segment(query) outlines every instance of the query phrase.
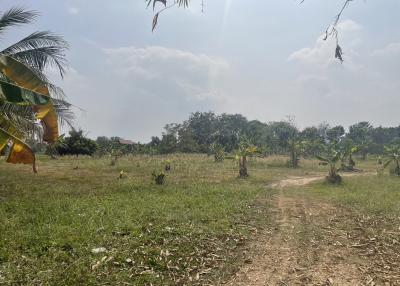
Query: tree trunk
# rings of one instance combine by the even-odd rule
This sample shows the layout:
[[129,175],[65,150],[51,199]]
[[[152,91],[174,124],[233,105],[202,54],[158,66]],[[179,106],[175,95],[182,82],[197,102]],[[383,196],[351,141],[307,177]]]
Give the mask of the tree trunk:
[[242,178],[246,178],[248,177],[247,166],[247,160],[246,156],[241,156],[239,159],[239,177]]

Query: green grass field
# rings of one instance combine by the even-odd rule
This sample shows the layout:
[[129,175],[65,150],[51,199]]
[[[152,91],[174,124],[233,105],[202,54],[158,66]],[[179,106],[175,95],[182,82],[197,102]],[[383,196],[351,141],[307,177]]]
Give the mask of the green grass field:
[[[67,157],[56,160],[40,157],[38,174],[32,174],[28,166],[15,166],[0,162],[0,284],[43,285],[203,285],[225,280],[242,263],[241,248],[259,225],[268,223],[269,199],[275,193],[266,186],[272,182],[289,177],[324,174],[326,170],[312,160],[303,160],[301,169],[290,169],[285,166],[286,157],[258,158],[249,161],[250,178],[246,180],[238,179],[236,161],[226,160],[222,163],[215,163],[212,157],[200,155],[172,155],[168,156],[129,156],[120,159],[116,166],[110,166],[110,158]],[[400,215],[399,200],[400,179],[385,177],[346,178],[343,186],[333,187],[320,183],[293,189],[316,199],[333,200],[339,204],[350,205],[370,213]],[[172,170],[167,174],[165,186],[155,185],[152,181],[151,172],[162,170],[166,159],[171,161]],[[362,169],[373,171],[375,167],[373,159],[363,164]],[[119,173],[123,169],[127,174],[127,178],[119,180]],[[106,250],[94,253],[100,247]]]

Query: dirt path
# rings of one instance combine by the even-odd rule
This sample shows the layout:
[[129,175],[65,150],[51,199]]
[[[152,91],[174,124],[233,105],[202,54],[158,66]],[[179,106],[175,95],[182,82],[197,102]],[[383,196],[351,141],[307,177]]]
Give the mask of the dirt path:
[[[364,235],[364,233],[351,233],[357,229],[357,222],[344,211],[330,204],[312,200],[304,197],[295,197],[285,194],[284,187],[305,185],[324,178],[315,176],[306,178],[290,178],[270,185],[269,187],[280,190],[274,198],[274,207],[271,214],[274,224],[260,232],[255,242],[251,245],[246,264],[242,267],[227,285],[252,285],[256,286],[260,285],[400,285],[392,282],[397,280],[400,284],[400,275],[388,284],[384,284],[384,280],[379,280],[374,272],[375,266],[368,261],[372,258],[360,254],[359,248],[363,248],[364,244],[358,247],[359,240],[353,240]],[[376,284],[378,280],[383,284]]]

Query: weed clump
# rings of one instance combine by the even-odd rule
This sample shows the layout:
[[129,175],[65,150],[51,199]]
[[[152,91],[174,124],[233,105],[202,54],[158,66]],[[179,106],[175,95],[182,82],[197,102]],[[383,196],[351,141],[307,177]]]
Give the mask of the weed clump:
[[153,171],[152,176],[154,182],[158,185],[164,185],[165,183],[165,178],[166,176],[164,172],[159,172]]
[[165,164],[164,169],[166,172],[171,171],[171,164],[169,160],[168,160],[164,162],[166,163]]

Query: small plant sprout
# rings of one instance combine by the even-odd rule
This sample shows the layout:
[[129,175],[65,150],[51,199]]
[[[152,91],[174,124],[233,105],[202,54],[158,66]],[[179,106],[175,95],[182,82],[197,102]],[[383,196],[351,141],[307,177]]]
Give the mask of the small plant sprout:
[[119,174],[119,179],[126,179],[127,177],[127,173],[123,170],[121,170]]
[[119,158],[122,157],[123,153],[119,148],[113,148],[111,152],[111,160],[110,164],[111,166],[115,166],[118,161]]
[[171,171],[171,164],[170,160],[166,160],[164,163],[164,169],[166,172]]
[[165,183],[165,178],[166,176],[164,172],[159,172],[153,171],[152,176],[154,182],[158,185],[164,185]]

